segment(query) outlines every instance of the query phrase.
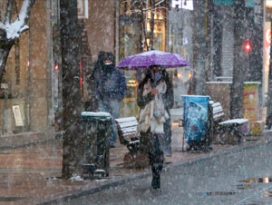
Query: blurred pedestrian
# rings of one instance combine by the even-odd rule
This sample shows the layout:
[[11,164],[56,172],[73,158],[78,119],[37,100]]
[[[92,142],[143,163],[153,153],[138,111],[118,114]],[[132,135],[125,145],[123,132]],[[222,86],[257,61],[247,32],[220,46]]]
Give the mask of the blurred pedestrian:
[[100,51],[98,57],[94,70],[94,74],[93,74],[95,81],[96,96],[98,104],[98,110],[101,111],[108,112],[112,115],[113,119],[113,130],[112,135],[110,139],[110,146],[114,148],[117,141],[117,129],[116,124],[114,119],[119,118],[120,114],[121,103],[126,93],[127,88],[126,84],[126,80],[124,74],[115,67],[115,59],[113,54],[109,52]]
[[[168,103],[166,99],[168,94],[171,93],[171,83],[167,82],[169,80],[167,72],[165,70],[155,66],[146,71],[145,78],[139,83],[137,97],[137,103],[140,108],[139,123],[138,129],[140,133],[140,151],[143,153],[148,154],[149,158],[149,162],[151,167],[152,173],[152,182],[151,184],[154,189],[160,189],[160,174],[163,168],[164,156],[165,134],[165,124],[167,120],[170,120],[170,116],[167,109]],[[173,98],[173,91],[172,93],[172,100]]]
[[172,80],[171,79],[166,71],[164,71],[165,73],[164,79],[166,83],[167,87],[167,89],[164,95],[163,96],[164,105],[169,117],[164,124],[164,130],[165,134],[164,143],[164,150],[165,156],[169,157],[172,156],[172,149],[171,145],[172,141],[172,133],[171,118],[170,109],[173,108],[174,102],[174,96]]

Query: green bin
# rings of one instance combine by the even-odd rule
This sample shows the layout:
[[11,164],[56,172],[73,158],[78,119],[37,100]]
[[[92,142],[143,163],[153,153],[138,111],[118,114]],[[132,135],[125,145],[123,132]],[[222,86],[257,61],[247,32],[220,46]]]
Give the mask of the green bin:
[[84,137],[83,139],[84,143],[84,150],[82,164],[86,174],[86,169],[90,177],[91,176],[109,176],[109,139],[111,135],[112,131],[112,117],[110,113],[104,112],[81,112],[81,124]]

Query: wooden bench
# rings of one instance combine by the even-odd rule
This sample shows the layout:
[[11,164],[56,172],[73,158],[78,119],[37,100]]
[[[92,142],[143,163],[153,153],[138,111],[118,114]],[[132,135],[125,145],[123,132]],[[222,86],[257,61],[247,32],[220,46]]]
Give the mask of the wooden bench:
[[148,156],[140,151],[140,137],[137,132],[138,122],[136,118],[137,117],[125,117],[127,118],[122,118],[116,119],[116,121],[118,132],[120,143],[126,145],[129,151],[129,152],[124,155],[124,164],[123,164],[125,168],[145,168],[148,166],[149,162]]
[[209,103],[211,107],[213,113],[212,114],[213,121],[216,125],[221,121],[223,121],[225,115],[224,112],[223,108],[220,102],[216,102],[210,101]]
[[222,144],[230,143],[231,144],[241,143],[245,135],[241,128],[243,126],[249,122],[248,119],[242,118],[232,119],[226,120],[224,119],[225,115],[223,108],[220,102],[209,101],[211,102],[209,102],[211,110],[210,112],[212,115],[211,126],[210,131],[212,132],[211,135],[216,135],[216,141],[217,141]]
[[120,143],[126,145],[131,155],[135,155],[138,152],[140,143],[139,138],[139,137],[137,134],[137,130],[138,122],[136,118],[137,117],[124,117],[126,118],[121,118],[115,119],[117,126],[118,133],[119,137]]

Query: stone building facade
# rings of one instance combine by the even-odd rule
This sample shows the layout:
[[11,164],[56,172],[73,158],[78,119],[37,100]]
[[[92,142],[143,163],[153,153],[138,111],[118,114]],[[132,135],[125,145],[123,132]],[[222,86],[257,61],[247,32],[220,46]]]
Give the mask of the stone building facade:
[[[51,103],[50,101],[51,91],[50,72],[51,74],[50,55],[51,50],[49,40],[50,38],[50,31],[49,27],[50,21],[50,11],[47,9],[49,5],[50,1],[40,1],[38,0],[34,6],[29,21],[29,29],[27,32],[23,33],[20,39],[12,49],[9,55],[6,67],[6,72],[4,77],[4,81],[1,86],[1,91],[8,94],[2,96],[0,100],[0,105],[1,115],[0,122],[2,134],[8,134],[32,130],[33,131],[43,130],[47,129],[50,123],[49,115]],[[19,9],[22,1],[18,1],[17,5]]]

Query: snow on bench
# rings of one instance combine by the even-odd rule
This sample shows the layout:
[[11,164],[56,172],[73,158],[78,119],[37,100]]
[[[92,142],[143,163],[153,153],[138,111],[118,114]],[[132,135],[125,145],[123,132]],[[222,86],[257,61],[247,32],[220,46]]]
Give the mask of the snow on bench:
[[242,118],[224,120],[224,116],[225,116],[223,108],[220,102],[209,101],[210,105],[212,109],[212,113],[213,127],[215,128],[210,130],[214,130],[215,133],[219,135],[220,141],[223,142],[227,140],[223,138],[225,138],[226,134],[230,134],[234,136],[238,139],[238,143],[240,143],[241,142],[243,137],[248,134],[248,129],[247,129],[249,121],[248,119]]
[[221,125],[234,125],[232,124],[240,125],[244,124],[250,121],[247,120],[249,119],[242,118],[238,118],[236,119],[232,119],[224,121],[219,123]]
[[117,126],[120,143],[126,145],[129,151],[124,157],[124,166],[127,167],[134,166],[139,153],[140,143],[139,137],[137,132],[138,122],[136,118],[137,117],[123,117],[125,118],[121,118],[115,119]]
[[88,117],[111,117],[111,114],[107,112],[93,112],[83,111],[85,112],[81,112],[81,116]]
[[[122,144],[128,145],[129,144],[134,144],[136,140],[137,136],[137,132],[138,122],[136,118],[137,117],[123,117],[125,118],[121,118],[115,119],[115,120],[117,124],[118,133],[120,142]],[[138,143],[139,140],[138,139],[136,143]]]

